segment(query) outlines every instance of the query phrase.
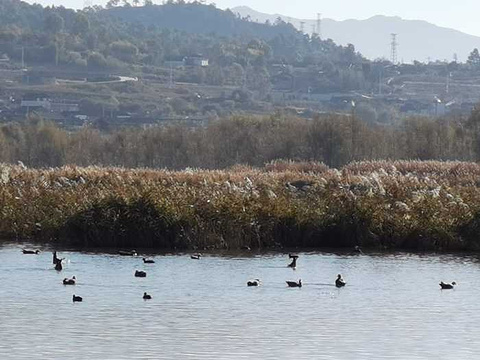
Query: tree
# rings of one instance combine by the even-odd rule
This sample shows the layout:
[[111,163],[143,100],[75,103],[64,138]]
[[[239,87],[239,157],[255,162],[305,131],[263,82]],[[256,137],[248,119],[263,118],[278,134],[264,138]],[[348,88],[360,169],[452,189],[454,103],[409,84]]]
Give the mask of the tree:
[[119,0],[109,0],[106,5],[106,8],[109,9],[110,9],[117,6],[119,4]]
[[90,23],[88,17],[83,13],[82,12],[78,12],[75,16],[74,24],[73,27],[73,31],[76,35],[85,34],[87,33],[90,27]]
[[138,48],[129,42],[127,41],[115,41],[110,45],[110,49],[112,53],[113,56],[121,60],[130,62],[134,61],[136,57],[138,54]]
[[468,57],[467,63],[470,65],[477,67],[480,66],[480,54],[478,49],[476,47],[470,54]]
[[56,13],[50,13],[45,19],[45,27],[46,31],[51,33],[54,34],[58,33],[62,31],[64,27],[64,20],[61,16]]
[[107,63],[104,56],[101,54],[97,52],[93,52],[89,54],[87,61],[88,67],[95,68],[103,68],[107,66]]
[[244,80],[245,73],[243,68],[239,63],[235,63],[230,67],[230,71],[227,73],[230,75],[231,81],[233,84],[238,86],[243,84]]

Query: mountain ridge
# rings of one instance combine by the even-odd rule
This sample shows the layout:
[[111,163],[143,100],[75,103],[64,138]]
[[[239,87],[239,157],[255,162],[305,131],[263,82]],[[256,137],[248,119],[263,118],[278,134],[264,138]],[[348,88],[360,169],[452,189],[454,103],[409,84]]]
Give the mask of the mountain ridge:
[[[348,19],[339,21],[327,18],[322,19],[322,38],[330,38],[340,45],[354,44],[357,50],[369,59],[384,58],[390,58],[390,52],[391,34],[396,32],[399,44],[398,50],[399,54],[398,58],[406,62],[436,60],[453,60],[455,53],[459,61],[464,61],[473,49],[480,46],[480,37],[462,32],[458,30],[436,25],[424,20],[414,20],[404,19],[398,16],[375,15],[367,19]],[[305,32],[310,33],[317,20],[307,19],[299,19],[278,14],[267,14],[256,11],[247,6],[239,6],[231,9],[231,11],[243,17],[247,17],[256,22],[274,21],[279,17],[300,29],[300,23],[304,22]]]

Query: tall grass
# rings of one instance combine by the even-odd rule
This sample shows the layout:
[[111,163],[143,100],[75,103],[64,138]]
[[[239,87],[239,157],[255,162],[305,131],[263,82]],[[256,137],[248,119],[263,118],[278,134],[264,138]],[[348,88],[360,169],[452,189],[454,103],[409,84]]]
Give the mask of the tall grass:
[[365,247],[434,250],[478,250],[480,246],[478,235],[480,228],[480,164],[453,162],[379,161],[351,163],[340,169],[330,169],[319,163],[300,164],[284,162],[271,163],[260,169],[244,166],[214,171],[190,169],[179,171],[70,166],[46,169],[32,169],[21,166],[0,165],[0,236],[21,239],[26,238],[92,247],[136,247],[189,249],[232,249],[248,246],[252,248],[297,247],[352,247],[357,244]]

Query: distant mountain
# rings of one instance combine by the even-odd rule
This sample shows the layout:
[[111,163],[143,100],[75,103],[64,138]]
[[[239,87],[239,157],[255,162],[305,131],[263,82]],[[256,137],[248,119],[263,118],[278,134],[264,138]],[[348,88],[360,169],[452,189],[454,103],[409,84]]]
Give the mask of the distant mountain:
[[[330,19],[322,19],[321,28],[322,38],[330,38],[340,45],[354,44],[357,50],[369,59],[382,58],[390,58],[390,52],[391,34],[396,32],[398,44],[398,60],[409,62],[415,60],[424,61],[428,59],[435,60],[453,60],[454,54],[457,54],[459,60],[464,61],[474,48],[480,48],[480,37],[463,33],[459,31],[434,25],[425,21],[415,20],[405,20],[399,17],[375,16],[365,20],[353,20],[337,21]],[[299,28],[304,21],[305,32],[311,33],[316,21],[309,19],[297,19],[278,14],[267,14],[258,12],[248,7],[236,7],[231,10],[243,17],[249,17],[251,21],[264,23],[266,21],[274,22],[279,17]]]

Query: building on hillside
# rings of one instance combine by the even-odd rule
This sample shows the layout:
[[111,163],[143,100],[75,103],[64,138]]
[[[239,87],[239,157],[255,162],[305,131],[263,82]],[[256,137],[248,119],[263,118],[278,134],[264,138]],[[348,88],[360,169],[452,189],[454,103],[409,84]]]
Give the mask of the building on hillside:
[[50,110],[51,106],[50,100],[48,99],[42,98],[44,99],[36,98],[38,99],[26,100],[22,100],[20,105],[22,109],[27,109],[27,113],[30,110],[39,109]]
[[68,102],[65,100],[57,100],[53,101],[49,99],[45,98],[38,98],[36,99],[22,100],[20,106],[22,109],[26,109],[27,113],[31,110],[44,110],[48,112],[55,113],[75,113],[79,111],[79,104],[77,103]]
[[196,55],[189,56],[185,58],[185,64],[189,66],[200,67],[208,67],[209,65],[209,59],[205,57],[200,54],[196,54]]
[[79,112],[79,104],[77,103],[70,103],[65,101],[61,101],[57,102],[55,101],[50,103],[50,108],[51,112],[64,113],[75,113]]
[[186,58],[184,57],[173,57],[165,60],[164,63],[165,67],[174,68],[180,68],[185,66],[186,64]]

